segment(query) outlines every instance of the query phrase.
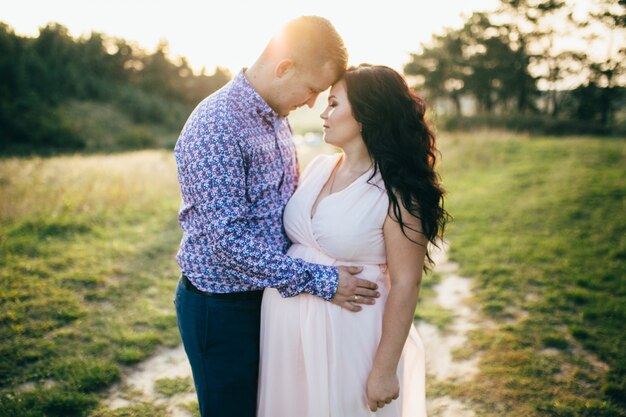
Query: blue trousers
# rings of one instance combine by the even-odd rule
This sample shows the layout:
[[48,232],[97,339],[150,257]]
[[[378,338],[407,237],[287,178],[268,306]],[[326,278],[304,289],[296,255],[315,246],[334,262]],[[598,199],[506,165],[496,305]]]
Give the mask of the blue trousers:
[[205,296],[187,289],[183,283],[179,281],[174,300],[179,329],[184,347],[190,363],[202,417],[255,417],[256,413],[258,378],[261,299],[243,300],[227,300]]

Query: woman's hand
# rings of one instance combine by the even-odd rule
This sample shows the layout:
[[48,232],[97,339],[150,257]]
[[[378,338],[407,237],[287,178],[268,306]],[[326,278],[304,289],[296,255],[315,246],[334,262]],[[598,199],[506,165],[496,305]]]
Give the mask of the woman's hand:
[[391,373],[380,373],[373,370],[368,377],[367,386],[367,391],[368,405],[371,411],[376,411],[399,397],[399,391],[400,391],[398,378],[395,372]]

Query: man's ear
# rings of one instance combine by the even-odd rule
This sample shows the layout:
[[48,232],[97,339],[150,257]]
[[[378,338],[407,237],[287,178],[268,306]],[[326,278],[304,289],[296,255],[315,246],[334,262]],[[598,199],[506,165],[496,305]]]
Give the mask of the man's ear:
[[280,60],[277,64],[275,68],[275,75],[277,78],[281,78],[288,74],[289,72],[294,70],[294,63],[291,59],[287,58]]

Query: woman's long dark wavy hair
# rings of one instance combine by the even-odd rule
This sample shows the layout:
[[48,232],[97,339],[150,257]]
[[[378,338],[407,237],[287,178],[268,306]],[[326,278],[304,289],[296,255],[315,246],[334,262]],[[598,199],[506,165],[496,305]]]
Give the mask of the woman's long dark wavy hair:
[[[383,66],[374,66],[363,64],[355,68],[351,68],[344,74],[347,90],[347,95],[355,118],[362,126],[362,136],[369,153],[374,162],[374,174],[380,170],[390,202],[390,209],[399,223],[404,234],[408,237],[406,229],[414,230],[403,220],[398,199],[411,214],[420,220],[422,232],[430,243],[437,245],[437,238],[443,238],[445,226],[450,217],[444,207],[444,191],[440,184],[440,180],[435,168],[438,153],[435,136],[425,119],[426,104],[414,91],[409,88],[404,78],[393,69]],[[425,249],[429,265],[433,263],[427,247]],[[424,269],[429,271],[429,266],[425,263]]]

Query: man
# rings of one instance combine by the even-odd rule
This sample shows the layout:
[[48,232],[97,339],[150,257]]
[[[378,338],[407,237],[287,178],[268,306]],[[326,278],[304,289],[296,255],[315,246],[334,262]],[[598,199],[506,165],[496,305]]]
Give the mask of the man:
[[343,42],[332,25],[324,18],[307,16],[293,20],[271,41],[253,66],[240,72],[230,83],[200,103],[184,126],[175,148],[175,153],[182,198],[179,221],[184,233],[177,259],[182,273],[175,299],[179,329],[192,370],[202,416],[251,417],[255,415],[258,373],[260,310],[263,287],[275,287],[285,298],[305,292],[321,297],[352,311],[360,311],[358,304],[372,304],[378,295],[375,284],[355,277],[360,268],[334,267],[312,264],[284,255],[289,243],[282,226],[282,210],[296,187],[297,162],[289,124],[285,117],[293,110],[304,105],[313,106],[318,95],[343,75],[347,65],[347,55]]

